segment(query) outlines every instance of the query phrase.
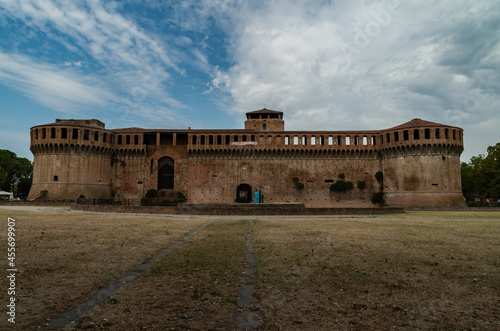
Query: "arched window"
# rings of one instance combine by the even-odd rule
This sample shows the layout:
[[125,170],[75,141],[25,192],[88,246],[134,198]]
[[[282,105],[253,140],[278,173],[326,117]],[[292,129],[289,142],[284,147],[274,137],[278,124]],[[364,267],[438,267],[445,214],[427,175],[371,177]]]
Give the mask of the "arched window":
[[174,160],[169,157],[164,157],[158,160],[158,189],[174,189]]
[[265,122],[262,126],[262,129],[265,130],[267,129],[267,126]]

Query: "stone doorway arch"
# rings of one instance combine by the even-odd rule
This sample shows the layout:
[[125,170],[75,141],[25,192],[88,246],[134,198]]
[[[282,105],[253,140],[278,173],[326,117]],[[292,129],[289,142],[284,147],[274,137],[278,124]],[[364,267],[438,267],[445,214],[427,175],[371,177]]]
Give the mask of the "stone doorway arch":
[[236,202],[239,203],[248,203],[252,202],[252,189],[250,185],[246,184],[241,184],[237,186],[236,198]]

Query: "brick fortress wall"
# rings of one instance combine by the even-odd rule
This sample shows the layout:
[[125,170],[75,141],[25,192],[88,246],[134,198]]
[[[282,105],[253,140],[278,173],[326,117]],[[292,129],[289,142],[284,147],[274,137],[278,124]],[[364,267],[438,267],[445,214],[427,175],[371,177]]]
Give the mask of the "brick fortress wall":
[[[416,119],[391,129],[366,131],[284,131],[283,113],[264,109],[248,113],[244,130],[154,130],[134,128],[106,130],[102,122],[95,120],[64,120],[31,128],[31,149],[35,156],[33,185],[29,198],[35,198],[43,190],[48,191],[49,200],[77,199],[81,195],[91,198],[114,198],[141,199],[148,189],[158,189],[173,197],[177,191],[183,192],[191,203],[235,203],[240,185],[249,185],[252,198],[255,190],[262,190],[265,203],[303,203],[309,207],[372,207],[371,195],[381,189],[374,176],[377,171],[383,171],[385,198],[388,206],[421,207],[464,207],[461,191],[459,157],[463,149],[463,129]],[[345,174],[345,180],[354,183],[354,189],[344,193],[330,192],[331,183],[338,180],[339,174]],[[302,191],[296,188],[292,177],[297,177],[304,185]],[[358,181],[366,181],[366,189],[355,188]]]

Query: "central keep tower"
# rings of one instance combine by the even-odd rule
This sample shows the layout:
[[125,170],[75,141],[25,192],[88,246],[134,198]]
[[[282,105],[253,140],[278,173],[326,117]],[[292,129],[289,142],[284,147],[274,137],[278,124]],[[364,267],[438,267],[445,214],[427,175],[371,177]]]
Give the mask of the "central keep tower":
[[246,113],[247,120],[245,122],[245,130],[262,131],[284,131],[283,112],[276,111],[263,108],[263,109]]

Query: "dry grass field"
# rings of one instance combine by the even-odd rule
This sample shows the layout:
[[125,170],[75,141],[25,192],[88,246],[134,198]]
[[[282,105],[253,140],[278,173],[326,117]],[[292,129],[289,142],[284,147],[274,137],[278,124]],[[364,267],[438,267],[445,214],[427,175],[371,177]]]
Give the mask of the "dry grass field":
[[259,307],[266,317],[266,329],[349,330],[475,330],[500,330],[500,213],[439,213],[420,212],[367,219],[293,220],[258,221],[255,232],[259,264],[258,295],[262,299]]
[[[100,287],[108,284],[162,249],[182,239],[184,234],[194,230],[207,221],[200,219],[168,219],[156,217],[139,217],[132,215],[100,215],[96,214],[32,212],[4,210],[0,207],[0,216],[3,225],[0,232],[0,251],[4,253],[5,269],[7,269],[7,217],[16,219],[16,266],[18,270],[16,282],[16,324],[14,329],[23,330],[31,330],[82,302]],[[5,306],[7,303],[7,287],[6,270],[1,278],[1,285]],[[6,313],[2,311],[3,318],[0,322],[0,329],[13,326],[7,322]]]
[[[106,302],[72,324],[68,329],[151,330],[236,330],[232,315],[237,311],[237,291],[244,281],[246,235],[251,228],[256,253],[258,277],[253,283],[258,301],[252,309],[259,310],[264,317],[263,330],[413,330],[417,329],[446,330],[500,330],[500,212],[411,212],[405,214],[358,218],[259,218],[254,221],[236,219],[217,219],[129,284],[112,295]],[[5,210],[0,209],[0,218],[16,218],[18,285],[16,330],[33,329],[82,301],[98,288],[107,284],[160,250],[183,238],[183,234],[199,228],[207,219],[178,219],[151,216],[32,212]],[[6,225],[1,229],[0,250],[6,253]],[[1,329],[8,326],[5,315],[0,324]],[[8,285],[2,276],[2,289]]]

